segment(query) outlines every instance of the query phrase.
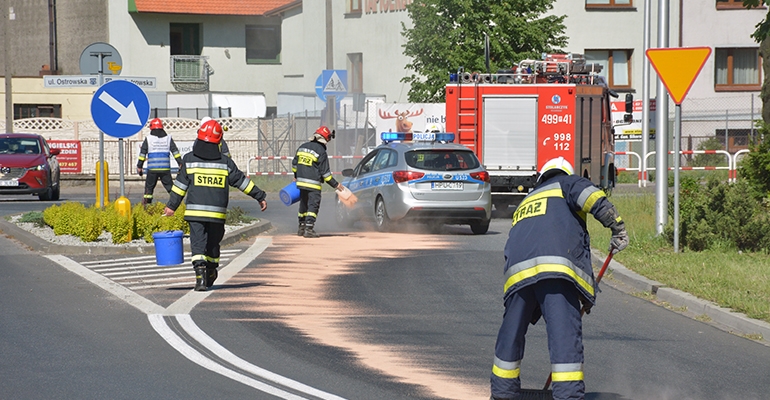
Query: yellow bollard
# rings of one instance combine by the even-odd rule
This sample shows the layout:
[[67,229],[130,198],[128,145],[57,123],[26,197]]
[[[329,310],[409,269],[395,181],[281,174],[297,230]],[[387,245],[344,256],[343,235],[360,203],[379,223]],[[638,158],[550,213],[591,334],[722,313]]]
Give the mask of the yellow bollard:
[[[130,200],[123,196],[122,196],[115,200],[114,206],[117,212],[121,215],[125,217],[130,221],[131,215],[131,205]],[[131,241],[132,239],[132,230],[134,229],[129,228],[128,235],[128,240]]]
[[[96,166],[96,205],[100,205],[103,203],[105,206],[109,201],[109,171],[108,162],[104,160],[104,164],[103,168],[100,168],[100,161],[97,161]],[[102,179],[104,179],[104,192],[103,197],[101,193],[102,184]],[[104,200],[100,204],[100,198]]]

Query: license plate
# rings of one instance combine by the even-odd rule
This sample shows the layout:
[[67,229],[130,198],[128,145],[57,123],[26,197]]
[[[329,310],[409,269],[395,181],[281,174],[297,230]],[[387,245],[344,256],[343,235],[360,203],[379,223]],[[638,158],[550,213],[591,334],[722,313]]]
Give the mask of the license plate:
[[444,181],[442,182],[433,182],[432,187],[433,190],[463,190],[463,182],[459,181]]
[[7,187],[12,187],[19,186],[19,185],[18,181],[14,180],[0,180],[0,186]]

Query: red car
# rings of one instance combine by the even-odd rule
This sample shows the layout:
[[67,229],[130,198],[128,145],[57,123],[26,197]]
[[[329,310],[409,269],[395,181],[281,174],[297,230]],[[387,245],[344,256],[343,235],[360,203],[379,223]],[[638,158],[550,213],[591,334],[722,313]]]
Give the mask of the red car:
[[38,134],[15,133],[0,134],[0,195],[30,194],[37,195],[40,200],[58,200],[60,196],[60,171],[59,164],[55,156],[60,153],[60,149],[51,149],[44,138]]

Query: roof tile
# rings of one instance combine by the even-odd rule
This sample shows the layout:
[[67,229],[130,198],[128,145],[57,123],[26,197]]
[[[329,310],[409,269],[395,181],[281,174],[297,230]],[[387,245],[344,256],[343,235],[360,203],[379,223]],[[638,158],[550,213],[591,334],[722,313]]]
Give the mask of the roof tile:
[[166,0],[162,1],[154,0],[133,0],[136,6],[136,11],[140,13],[196,14],[201,15],[263,15],[271,11],[288,5],[298,0]]

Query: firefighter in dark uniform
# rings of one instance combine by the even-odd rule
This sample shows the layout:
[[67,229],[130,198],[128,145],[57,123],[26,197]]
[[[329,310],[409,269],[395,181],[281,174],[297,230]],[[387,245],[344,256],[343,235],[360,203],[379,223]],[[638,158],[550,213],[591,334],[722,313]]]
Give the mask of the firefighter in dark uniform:
[[220,243],[224,235],[226,214],[229,201],[229,186],[235,187],[259,202],[263,212],[267,206],[265,192],[261,190],[239,170],[234,161],[221,153],[219,146],[223,132],[221,125],[212,119],[201,126],[191,152],[185,155],[178,175],[174,183],[164,214],[170,217],[180,205],[183,198],[187,195],[184,219],[190,224],[190,235],[191,259],[196,277],[195,291],[204,291],[212,286],[218,275],[217,269],[219,265]]
[[314,229],[321,202],[321,189],[324,182],[339,191],[344,189],[343,185],[335,180],[330,171],[326,149],[326,144],[335,137],[335,133],[325,126],[321,126],[314,133],[309,142],[302,144],[298,149],[292,161],[292,169],[300,195],[298,219],[299,223],[298,236],[303,236],[307,238],[316,238],[320,236]]
[[147,159],[147,173],[144,194],[142,204],[146,205],[151,203],[153,199],[153,193],[158,180],[160,180],[166,191],[170,193],[173,183],[171,172],[169,154],[173,154],[177,164],[181,165],[181,156],[177,147],[171,136],[165,132],[162,121],[157,117],[150,122],[151,133],[144,140],[141,146],[137,166],[137,172],[141,177],[143,174],[143,164]]
[[504,318],[497,337],[491,380],[492,399],[518,399],[521,385],[520,368],[528,324],[535,324],[542,315],[546,325],[551,364],[553,399],[583,399],[585,392],[583,377],[583,354],[581,308],[588,312],[595,303],[596,286],[592,269],[589,236],[586,226],[586,218],[589,213],[612,232],[610,251],[621,251],[628,245],[628,237],[624,223],[602,190],[587,179],[575,175],[572,165],[561,156],[549,161],[541,168],[536,187],[522,201],[514,213],[512,225],[505,248]]

